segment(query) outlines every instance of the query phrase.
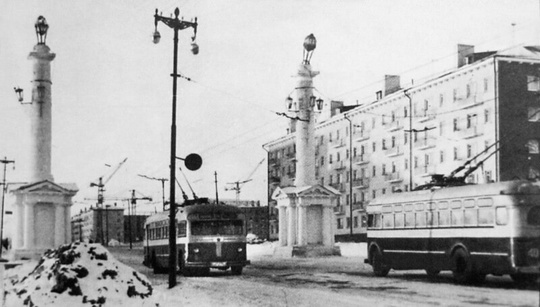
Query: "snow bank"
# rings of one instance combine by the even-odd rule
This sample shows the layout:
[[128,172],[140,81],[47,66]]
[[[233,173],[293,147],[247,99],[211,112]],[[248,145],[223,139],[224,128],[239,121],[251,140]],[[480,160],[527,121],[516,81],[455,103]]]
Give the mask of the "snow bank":
[[5,298],[5,306],[68,306],[72,307],[83,306],[128,306],[132,307],[147,306],[157,306],[151,298],[153,290],[151,285],[146,276],[119,262],[104,248],[99,244],[89,244],[76,242],[46,252],[39,262],[30,262],[13,269],[7,270],[4,280]]

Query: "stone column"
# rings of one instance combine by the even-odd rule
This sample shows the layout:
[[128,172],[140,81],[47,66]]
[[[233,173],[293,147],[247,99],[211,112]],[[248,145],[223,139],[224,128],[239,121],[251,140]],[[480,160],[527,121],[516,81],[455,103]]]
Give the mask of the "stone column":
[[305,205],[301,204],[297,206],[298,210],[298,245],[303,246],[307,245],[307,208]]
[[65,233],[64,239],[64,243],[70,243],[72,240],[72,232],[71,228],[72,224],[71,225],[70,208],[70,204],[68,203],[63,205],[64,214],[65,218],[65,224],[66,229],[64,229]]
[[297,222],[296,215],[297,217],[296,210],[296,206],[291,204],[287,207],[288,211],[288,233],[287,244],[288,246],[292,246],[296,245],[297,233]]
[[24,213],[26,220],[24,230],[24,243],[23,248],[27,249],[32,248],[35,246],[34,241],[34,204],[32,203],[29,203],[25,204],[25,215]]
[[55,204],[55,215],[54,236],[54,246],[55,248],[64,243],[64,231],[65,225],[64,227],[65,222],[64,217],[65,219],[65,215],[63,211],[64,206],[61,204]]
[[55,58],[55,54],[50,52],[50,48],[44,44],[37,44],[27,58],[33,61],[33,76],[32,103],[29,107],[31,129],[30,127],[30,152],[31,156],[29,168],[31,175],[30,181],[35,182],[46,180],[54,181],[51,171],[51,140],[52,136],[51,129],[52,125],[51,104],[51,61]]
[[15,233],[16,239],[14,243],[14,248],[18,248],[19,249],[23,247],[24,245],[24,222],[25,218],[24,216],[25,212],[24,208],[24,204],[21,202],[16,205],[17,212],[17,216],[16,235]]
[[279,206],[281,207],[278,207],[279,221],[279,245],[282,246],[286,246],[287,244],[287,222],[288,224],[287,217],[287,207],[283,206]]
[[334,245],[333,224],[333,216],[332,207],[324,206],[323,207],[323,245],[326,246],[332,246]]

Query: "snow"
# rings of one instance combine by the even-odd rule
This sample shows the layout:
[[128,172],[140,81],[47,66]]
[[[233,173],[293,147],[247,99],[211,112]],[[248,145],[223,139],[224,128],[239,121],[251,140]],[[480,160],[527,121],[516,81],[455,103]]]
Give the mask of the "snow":
[[13,269],[7,270],[4,278],[5,306],[70,306],[74,307],[83,306],[156,306],[151,298],[153,289],[146,276],[119,262],[104,248],[99,244],[76,243],[61,246],[57,249],[46,252],[39,262],[28,262]]
[[[202,288],[192,285],[189,280],[179,283],[176,287],[169,289],[167,284],[162,282],[152,286],[147,277],[116,260],[112,254],[99,244],[73,243],[46,253],[39,262],[30,262],[12,269],[7,270],[4,280],[4,285],[6,293],[5,306],[23,306],[25,302],[33,302],[29,306],[68,306],[72,307],[85,306],[107,306],[154,307],[187,306],[191,305],[200,306],[230,306],[247,305],[242,301],[238,301],[238,294],[231,288],[230,297],[219,295],[207,295],[216,289],[214,287]],[[247,246],[248,259],[252,261],[270,259],[278,242],[265,242],[260,244],[251,244]],[[366,251],[366,243],[337,243],[341,250],[342,258],[350,258],[365,257]],[[217,283],[224,281],[208,279]],[[218,296],[220,301],[215,301]],[[229,293],[225,291],[219,294]]]

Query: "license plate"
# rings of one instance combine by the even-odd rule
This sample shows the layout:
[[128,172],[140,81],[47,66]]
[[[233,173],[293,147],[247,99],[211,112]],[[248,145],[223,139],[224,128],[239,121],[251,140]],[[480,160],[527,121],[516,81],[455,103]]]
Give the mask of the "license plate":
[[213,262],[212,261],[211,266],[219,267],[223,267],[228,265],[227,264],[226,262]]

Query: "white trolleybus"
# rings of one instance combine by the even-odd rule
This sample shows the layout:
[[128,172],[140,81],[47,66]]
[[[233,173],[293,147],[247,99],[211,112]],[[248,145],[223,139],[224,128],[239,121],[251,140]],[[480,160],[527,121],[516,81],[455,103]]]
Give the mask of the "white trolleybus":
[[[231,268],[232,275],[241,275],[244,266],[250,263],[246,257],[246,240],[244,215],[238,207],[226,205],[218,205],[205,203],[181,207],[176,216],[178,263],[179,274],[188,275],[203,275],[208,273],[211,267],[223,270]],[[154,273],[163,273],[168,270],[169,248],[169,211],[164,211],[148,217],[145,224],[144,264],[154,269]]]
[[423,269],[429,275],[435,275],[444,270],[451,270],[457,283],[481,282],[489,274],[499,275],[508,274],[516,281],[534,281],[540,272],[540,185],[526,181],[504,182],[432,189],[392,194],[375,199],[367,208],[368,218],[368,258],[366,262],[371,264],[375,276],[386,276],[390,269],[401,270]]

